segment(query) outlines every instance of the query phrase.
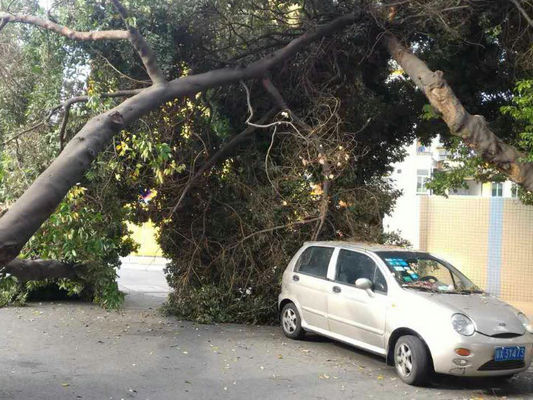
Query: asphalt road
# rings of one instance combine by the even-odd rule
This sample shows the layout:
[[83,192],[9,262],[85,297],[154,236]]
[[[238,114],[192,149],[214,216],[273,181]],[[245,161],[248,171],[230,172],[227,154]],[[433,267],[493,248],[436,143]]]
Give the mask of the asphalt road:
[[278,327],[257,327],[237,325],[200,325],[162,316],[155,310],[128,309],[120,312],[108,312],[91,305],[79,303],[46,303],[20,308],[0,308],[0,324],[2,335],[0,342],[0,399],[32,400],[89,399],[149,399],[153,400],[180,399],[377,399],[403,398],[410,399],[454,399],[533,398],[533,369],[501,386],[488,380],[468,380],[438,376],[430,388],[414,388],[400,382],[392,368],[386,366],[382,359],[326,339],[311,337],[305,341],[291,341],[282,336]]
[[381,358],[317,336],[310,336],[304,341],[292,341],[285,338],[278,327],[257,327],[237,325],[199,325],[160,315],[157,309],[164,301],[169,290],[162,272],[163,263],[157,260],[128,259],[120,271],[119,287],[127,293],[124,311],[108,312],[92,305],[80,303],[39,303],[20,308],[0,309],[0,400],[43,400],[82,399],[86,400],[141,399],[159,400],[176,399],[321,399],[491,399],[500,398],[533,399],[533,368],[503,385],[489,380],[470,380],[448,377],[436,377],[430,388],[415,388],[403,384]]

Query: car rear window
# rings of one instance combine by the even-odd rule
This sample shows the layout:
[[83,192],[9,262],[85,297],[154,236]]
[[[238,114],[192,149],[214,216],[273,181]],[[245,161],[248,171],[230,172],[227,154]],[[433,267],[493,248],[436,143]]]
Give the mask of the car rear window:
[[295,266],[295,271],[306,274],[312,275],[317,277],[326,278],[328,267],[334,248],[326,247],[313,246],[306,248],[299,258]]

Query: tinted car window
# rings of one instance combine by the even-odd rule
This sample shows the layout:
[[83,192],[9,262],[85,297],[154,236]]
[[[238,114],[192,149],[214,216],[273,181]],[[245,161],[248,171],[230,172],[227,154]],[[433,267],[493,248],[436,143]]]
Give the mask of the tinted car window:
[[386,292],[387,290],[387,285],[384,277],[374,261],[369,257],[361,253],[345,250],[340,250],[337,262],[336,275],[336,281],[352,285],[354,285],[356,280],[360,278],[366,278],[373,282],[375,291]]
[[302,254],[298,260],[295,267],[295,271],[319,277],[326,278],[329,262],[334,249],[327,247],[308,247]]

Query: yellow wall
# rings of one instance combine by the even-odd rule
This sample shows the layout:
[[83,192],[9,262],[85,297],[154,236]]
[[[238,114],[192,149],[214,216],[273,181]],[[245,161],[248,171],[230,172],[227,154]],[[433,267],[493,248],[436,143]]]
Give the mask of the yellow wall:
[[135,241],[140,245],[139,249],[132,255],[143,256],[155,256],[162,257],[162,251],[159,246],[156,240],[157,229],[151,221],[149,221],[141,225],[135,225],[128,222],[128,229],[132,232],[132,236]]
[[[486,289],[488,284],[489,254],[497,258],[491,260],[496,287],[500,297],[515,304],[533,304],[533,207],[521,204],[518,200],[486,197],[451,196],[447,198],[432,196],[421,197],[420,220],[420,248],[442,256],[461,270],[479,286]],[[490,209],[493,201],[503,201],[503,207]],[[489,249],[489,232],[492,228],[492,235]],[[494,249],[499,246],[501,251]]]
[[478,286],[485,287],[486,283],[488,236],[489,198],[452,197],[446,198],[442,197],[424,196],[421,200],[420,231],[420,244],[421,250],[431,252],[444,258],[463,272]]
[[501,296],[508,299],[516,299],[522,301],[533,301],[533,207],[523,205],[517,200],[510,199],[505,201],[504,205],[503,226],[502,251]]

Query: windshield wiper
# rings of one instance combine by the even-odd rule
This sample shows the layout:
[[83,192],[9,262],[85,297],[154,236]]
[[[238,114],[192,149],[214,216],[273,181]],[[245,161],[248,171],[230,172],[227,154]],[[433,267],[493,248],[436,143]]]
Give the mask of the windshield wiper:
[[484,291],[477,289],[462,289],[462,290],[455,291],[460,294],[483,294],[484,292]]
[[430,288],[425,286],[407,285],[402,285],[402,287],[407,288],[411,288],[434,293],[439,293],[441,292],[436,289]]

